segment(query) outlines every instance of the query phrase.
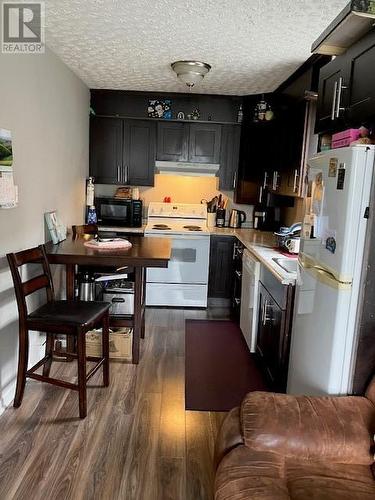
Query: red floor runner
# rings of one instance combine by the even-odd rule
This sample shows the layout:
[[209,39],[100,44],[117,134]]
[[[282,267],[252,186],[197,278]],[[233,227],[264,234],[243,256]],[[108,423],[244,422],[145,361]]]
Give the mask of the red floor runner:
[[262,375],[256,364],[254,356],[249,351],[240,329],[235,322],[223,320],[186,320],[185,327],[186,332],[185,367],[185,406],[187,410],[214,411],[227,411],[240,404],[244,396],[251,391],[265,391],[267,387]]

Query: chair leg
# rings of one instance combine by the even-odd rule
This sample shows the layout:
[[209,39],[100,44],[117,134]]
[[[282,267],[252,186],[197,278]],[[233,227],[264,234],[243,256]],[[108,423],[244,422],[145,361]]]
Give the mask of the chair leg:
[[105,360],[103,364],[103,383],[105,387],[109,387],[109,313],[107,312],[104,316],[102,322],[102,355]]
[[17,380],[15,397],[14,401],[13,406],[17,408],[21,405],[24,393],[26,381],[26,374],[28,362],[29,348],[29,334],[28,330],[20,327],[19,334],[19,350],[18,365]]
[[50,359],[44,364],[43,369],[43,376],[48,377],[49,377],[51,367],[52,363],[54,344],[54,334],[50,333],[47,333],[46,340],[46,345],[45,354],[46,356],[50,356]]
[[85,332],[80,331],[79,329],[77,337],[77,350],[78,370],[79,402],[79,414],[80,418],[85,418],[87,414],[87,404],[86,369],[86,339]]

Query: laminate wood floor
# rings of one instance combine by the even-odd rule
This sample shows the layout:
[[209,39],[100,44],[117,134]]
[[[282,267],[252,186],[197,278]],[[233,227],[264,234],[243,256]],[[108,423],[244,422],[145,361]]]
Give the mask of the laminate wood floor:
[[[184,411],[184,326],[186,318],[222,317],[222,311],[205,310],[148,309],[146,317],[146,338],[142,342],[141,361],[138,366],[116,362],[111,362],[111,385],[106,389],[101,387],[101,370],[89,381],[88,400],[88,416],[84,421],[78,418],[78,393],[28,380],[23,403],[20,409],[8,408],[0,418],[0,500],[22,499],[33,500],[73,499],[144,500],[211,500],[213,496],[213,448],[218,429],[225,414],[219,413]],[[54,363],[51,374],[73,380],[75,376],[75,363]]]

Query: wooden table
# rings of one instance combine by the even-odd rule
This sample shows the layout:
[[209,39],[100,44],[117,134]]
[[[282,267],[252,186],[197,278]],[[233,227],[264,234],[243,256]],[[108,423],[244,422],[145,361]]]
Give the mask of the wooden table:
[[136,365],[139,361],[140,338],[144,336],[145,285],[145,268],[150,267],[167,268],[171,255],[171,249],[170,240],[166,238],[133,236],[129,238],[133,248],[125,250],[97,250],[86,247],[83,243],[93,237],[85,234],[75,239],[69,236],[67,240],[55,245],[50,242],[46,244],[46,252],[50,263],[66,265],[66,297],[69,301],[74,299],[75,267],[80,266],[107,267],[117,267],[128,266],[134,268],[135,279],[134,286],[134,316],[130,318],[117,318],[111,317],[111,326],[133,326],[132,360]]

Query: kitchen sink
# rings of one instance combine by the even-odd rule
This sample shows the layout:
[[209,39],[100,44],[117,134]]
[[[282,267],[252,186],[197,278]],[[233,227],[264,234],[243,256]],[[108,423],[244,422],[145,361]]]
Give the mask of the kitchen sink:
[[276,258],[276,257],[272,259],[272,260],[285,271],[289,273],[297,273],[298,261],[297,259],[283,258]]

